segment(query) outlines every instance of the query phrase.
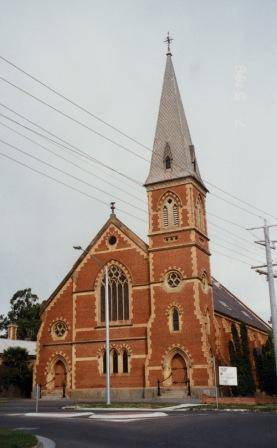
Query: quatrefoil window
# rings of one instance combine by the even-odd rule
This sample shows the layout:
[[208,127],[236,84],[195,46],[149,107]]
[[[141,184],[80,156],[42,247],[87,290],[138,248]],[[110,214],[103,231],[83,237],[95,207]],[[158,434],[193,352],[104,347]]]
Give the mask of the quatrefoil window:
[[59,321],[55,323],[54,326],[53,330],[56,337],[61,338],[64,336],[67,331],[67,326],[64,321]]
[[181,276],[179,272],[175,271],[172,271],[168,273],[167,278],[167,283],[169,287],[174,288],[178,287],[180,285],[181,281]]

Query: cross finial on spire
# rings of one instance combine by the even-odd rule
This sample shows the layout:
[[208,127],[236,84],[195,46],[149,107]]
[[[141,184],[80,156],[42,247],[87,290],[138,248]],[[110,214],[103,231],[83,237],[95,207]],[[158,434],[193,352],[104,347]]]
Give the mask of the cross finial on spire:
[[170,35],[169,31],[168,31],[166,39],[164,42],[167,43],[167,55],[172,55],[171,53],[171,49],[170,47],[171,43],[173,40],[173,39]]
[[111,214],[114,215],[115,215],[114,211],[115,213],[115,202],[111,202],[110,204],[111,210]]

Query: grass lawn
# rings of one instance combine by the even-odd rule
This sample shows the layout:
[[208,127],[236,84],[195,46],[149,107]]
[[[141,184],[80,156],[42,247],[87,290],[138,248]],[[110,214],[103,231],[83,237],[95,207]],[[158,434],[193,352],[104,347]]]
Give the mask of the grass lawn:
[[[277,412],[277,405],[275,404],[254,405],[240,404],[219,404],[217,408],[222,410],[227,409],[237,409],[253,411],[262,411]],[[209,404],[205,405],[203,404],[192,410],[198,411],[200,409],[204,410],[205,408],[206,410],[213,409],[217,409],[216,404]]]
[[[114,402],[110,405],[106,405],[105,403],[97,402],[95,403],[77,403],[74,407],[76,406],[84,408],[147,408],[152,409],[165,407],[170,406],[174,406],[174,403],[154,403],[132,402]],[[71,406],[66,406],[67,410],[71,408]]]
[[9,429],[1,428],[0,429],[0,447],[3,448],[30,448],[34,447],[37,443],[37,441],[36,437],[31,434],[25,432],[19,431],[14,431]]

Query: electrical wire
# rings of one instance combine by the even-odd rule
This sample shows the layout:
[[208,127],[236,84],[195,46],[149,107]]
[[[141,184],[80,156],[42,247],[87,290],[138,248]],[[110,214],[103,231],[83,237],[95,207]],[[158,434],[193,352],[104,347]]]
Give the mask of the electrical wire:
[[113,187],[130,196],[144,204],[145,204],[145,201],[129,192],[125,189],[125,190],[115,185],[107,180],[96,174],[86,169],[66,158],[57,153],[49,148],[46,147],[42,145],[38,142],[34,140],[19,132],[5,124],[0,121],[0,125],[10,130],[14,133],[20,136],[36,145],[45,151],[46,151],[54,155],[58,158],[64,161],[65,161],[73,166],[90,175]]
[[[0,152],[0,156],[10,160],[17,164],[30,170],[59,184],[60,184],[89,198],[97,201],[98,202],[106,205],[106,203],[100,199],[90,195],[83,191],[64,182],[38,170],[25,163],[18,160],[6,154]],[[146,220],[135,215],[120,208],[116,208],[121,212],[146,224]],[[214,244],[225,249],[238,254],[243,257],[248,259],[250,258],[235,250],[222,245],[213,241],[210,241]],[[243,260],[239,260],[243,263],[246,264]],[[230,256],[229,256],[229,258],[235,258]],[[7,145],[13,147],[13,146],[14,145]],[[32,158],[38,159],[33,156]],[[57,171],[62,171],[61,169]],[[221,254],[225,256],[227,255]],[[6,142],[3,143],[6,144]]]
[[[6,154],[0,152],[0,156],[10,160],[17,164],[22,166],[40,175],[66,187],[83,195],[102,204],[106,205],[108,204],[104,201],[103,201],[96,197],[92,196],[91,195],[60,180],[53,177],[34,168],[29,165],[22,162]],[[131,217],[141,221],[145,224],[145,220],[131,213],[124,210],[124,209],[120,208],[116,207],[120,212],[125,214]]]
[[13,87],[22,93],[27,95],[38,102],[46,106],[75,123],[81,126],[87,130],[102,138],[118,147],[139,158],[144,161],[149,162],[149,160],[139,154],[136,153],[123,145],[119,143],[99,132],[95,130],[78,120],[59,109],[51,105],[45,101],[32,94],[26,90],[18,86],[0,75],[0,80]]
[[[80,154],[86,158],[90,159],[97,164],[99,162],[100,164],[122,176],[127,178],[140,186],[142,186],[140,182],[130,178],[130,177],[119,171],[114,169],[108,165],[98,161],[99,160],[89,155],[75,146],[67,142],[59,137],[55,134],[51,133],[56,138],[63,141],[74,149],[75,153],[77,149],[77,154]],[[68,150],[72,150],[69,147],[56,141],[22,124],[17,121],[12,119],[4,114],[0,113],[0,117],[1,116],[14,123],[45,139],[46,139],[57,145],[62,147]],[[215,214],[209,212],[208,215],[212,216],[218,219],[235,226],[244,230],[246,229],[242,225],[221,217]],[[4,105],[1,102],[0,105],[19,115],[18,113]],[[21,115],[22,118],[25,119],[25,117]],[[33,121],[32,124],[36,125]]]
[[131,207],[143,212],[143,213],[147,214],[146,210],[139,207],[127,201],[112,193],[108,192],[89,183],[53,165],[21,149],[16,146],[9,143],[1,139],[0,138],[0,142],[4,144],[25,155],[26,155],[34,160],[38,161],[46,166],[47,166],[83,184],[100,192],[110,196],[126,204]]
[[[152,153],[152,149],[113,125],[112,125],[95,114],[91,112],[86,108],[75,101],[69,98],[44,82],[17,65],[6,58],[0,55],[0,59],[42,86],[61,98],[88,115],[93,118],[117,132],[131,141],[142,147],[148,151]],[[216,189],[231,197],[236,200],[246,205],[275,219],[277,219],[275,216],[236,196],[217,186],[206,179],[204,179],[204,182]]]

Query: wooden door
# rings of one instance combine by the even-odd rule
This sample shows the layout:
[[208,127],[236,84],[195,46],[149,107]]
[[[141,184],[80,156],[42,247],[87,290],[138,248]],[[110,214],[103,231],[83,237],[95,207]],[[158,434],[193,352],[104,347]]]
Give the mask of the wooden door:
[[66,370],[64,365],[62,361],[58,361],[55,365],[55,388],[63,388],[64,385],[66,385]]
[[171,365],[172,377],[172,385],[176,387],[179,386],[184,386],[184,384],[187,380],[188,379],[187,374],[187,369],[185,361],[180,354],[176,354],[172,359]]

